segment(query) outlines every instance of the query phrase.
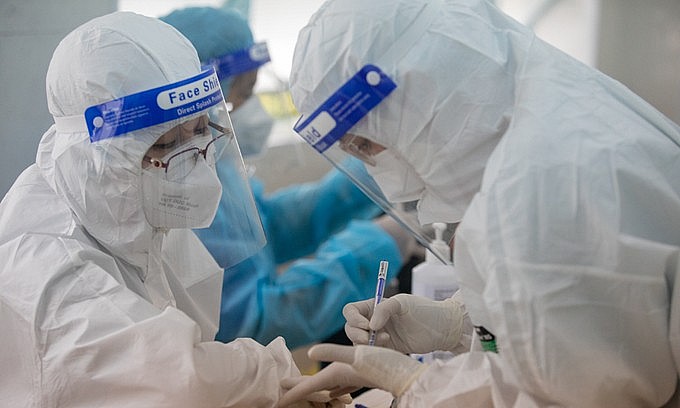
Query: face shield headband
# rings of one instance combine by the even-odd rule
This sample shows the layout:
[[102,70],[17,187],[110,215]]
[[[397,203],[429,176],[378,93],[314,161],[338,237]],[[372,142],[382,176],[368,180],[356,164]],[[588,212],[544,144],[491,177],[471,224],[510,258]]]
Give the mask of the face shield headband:
[[[217,183],[222,185],[222,193],[211,200],[215,207],[219,201],[218,215],[212,222],[218,222],[225,235],[221,238],[230,242],[229,253],[224,257],[231,266],[253,255],[263,247],[266,241],[254,200],[243,161],[232,127],[217,75],[211,68],[195,76],[170,84],[133,94],[87,108],[83,116],[55,118],[57,129],[63,131],[87,130],[91,143],[113,142],[120,137],[134,137],[142,130],[160,135],[160,141],[169,135],[175,140],[181,140],[181,134],[188,133],[186,146],[177,146],[173,154],[160,158],[161,165],[144,166],[144,160],[140,160],[140,172],[158,172],[159,183],[150,184],[161,186],[172,184],[181,191],[172,197],[181,196],[181,200],[162,198],[165,190],[143,191],[145,203],[148,195],[157,195],[160,206],[164,207],[156,218],[160,224],[172,224],[174,228],[180,228],[182,224],[164,217],[162,211],[178,215],[194,206],[192,200],[206,200],[195,193],[196,187],[206,183],[206,179],[194,180],[196,173],[193,168],[207,165],[213,167],[212,173]],[[219,157],[221,175],[227,174],[230,180],[216,180],[214,165]],[[200,136],[196,134],[198,128],[201,132]],[[187,227],[194,228],[190,222]]]
[[269,51],[265,42],[256,43],[249,47],[211,59],[205,62],[204,65],[214,67],[219,79],[221,80],[249,71],[256,69],[270,61]]

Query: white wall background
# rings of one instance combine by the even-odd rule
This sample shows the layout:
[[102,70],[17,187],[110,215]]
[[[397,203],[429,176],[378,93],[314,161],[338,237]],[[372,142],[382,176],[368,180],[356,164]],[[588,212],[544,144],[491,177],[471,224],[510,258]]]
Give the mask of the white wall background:
[[589,65],[594,66],[596,61],[600,0],[496,0],[496,5],[517,20],[533,28],[539,37],[576,58]]
[[[532,24],[540,37],[584,62],[600,69],[627,85],[676,122],[680,122],[680,0],[495,0],[499,6],[519,21]],[[0,0],[0,144],[0,197],[4,195],[19,173],[34,161],[36,146],[43,133],[52,123],[45,101],[44,79],[51,55],[59,40],[75,27],[95,16],[105,14],[117,8],[139,12],[151,16],[160,16],[176,8],[191,5],[219,5],[220,0]],[[322,0],[251,0],[251,22],[256,40],[268,41],[272,60],[255,91],[287,83],[297,32],[321,4]],[[329,167],[320,156],[301,144],[293,147],[272,148],[265,159],[258,160],[258,170],[273,189],[289,182],[316,178]],[[288,121],[276,124],[274,141],[285,141],[284,146],[300,139],[293,135]]]
[[518,20],[533,27],[538,36],[584,62],[597,68],[623,83],[675,122],[680,124],[680,0],[496,0],[496,4]]
[[52,123],[52,118],[47,109],[45,90],[45,77],[52,54],[59,41],[74,28],[92,18],[115,10],[117,6],[116,0],[98,0],[94,1],[82,0],[0,0],[0,145],[0,197],[3,197],[20,172],[34,161],[37,145],[41,136]]
[[597,65],[600,70],[622,82],[674,121],[680,124],[680,0],[602,0],[598,47]]

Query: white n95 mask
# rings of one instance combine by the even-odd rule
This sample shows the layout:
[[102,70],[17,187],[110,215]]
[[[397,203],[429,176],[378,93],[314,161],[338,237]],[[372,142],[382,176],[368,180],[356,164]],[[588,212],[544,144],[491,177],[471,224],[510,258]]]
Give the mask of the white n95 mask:
[[367,165],[365,170],[373,177],[387,199],[394,203],[406,202],[418,200],[425,191],[425,184],[410,164],[405,161],[388,150],[385,150],[373,156],[375,162],[375,166]]
[[147,220],[153,227],[162,228],[204,228],[210,225],[216,213],[220,200],[222,188],[214,167],[208,164],[200,154],[194,167],[182,178],[174,181],[165,178],[161,169],[142,169],[142,180],[143,207]]
[[266,144],[274,123],[273,119],[263,108],[257,96],[253,95],[246,102],[231,113],[230,116],[241,153],[245,158],[257,156],[262,153]]

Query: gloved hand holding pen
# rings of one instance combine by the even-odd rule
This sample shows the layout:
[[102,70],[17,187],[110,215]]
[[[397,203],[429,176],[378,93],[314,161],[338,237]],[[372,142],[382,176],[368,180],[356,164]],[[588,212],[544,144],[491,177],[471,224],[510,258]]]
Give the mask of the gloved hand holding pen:
[[311,359],[321,361],[330,361],[334,362],[313,376],[301,377],[287,379],[282,382],[282,388],[288,389],[280,400],[280,407],[284,407],[302,399],[313,393],[326,390],[330,392],[330,397],[341,395],[364,387],[377,388],[390,392],[393,396],[397,397],[404,393],[428,366],[418,362],[410,357],[390,349],[368,346],[344,346],[332,344],[320,344],[314,346],[309,350],[308,354]]
[[464,305],[454,297],[441,301],[436,301],[423,297],[406,294],[399,294],[384,300],[374,308],[374,303],[373,299],[350,303],[344,307],[343,314],[347,321],[345,325],[345,332],[354,344],[368,344],[369,336],[369,329],[377,331],[376,345],[393,349],[405,353],[425,353],[437,350],[454,351],[459,344],[463,330],[464,321],[471,327]]

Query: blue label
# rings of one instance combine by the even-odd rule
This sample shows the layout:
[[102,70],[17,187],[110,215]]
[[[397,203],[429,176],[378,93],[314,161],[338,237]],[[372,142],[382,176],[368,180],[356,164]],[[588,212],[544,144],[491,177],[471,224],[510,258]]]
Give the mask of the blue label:
[[219,78],[222,79],[229,77],[258,68],[271,60],[266,43],[262,42],[255,44],[248,48],[224,55],[207,61],[206,64],[214,66]]
[[339,139],[353,126],[397,87],[395,83],[382,71],[375,65],[366,65],[351,78],[322,104],[319,108],[303,121],[301,117],[293,129],[319,152],[323,152]]
[[377,286],[376,298],[378,299],[382,299],[384,292],[385,282],[385,278],[379,278]]
[[216,72],[212,68],[194,77],[171,84],[127,96],[87,108],[85,112],[85,117],[91,142],[113,137],[187,116],[203,111],[223,101],[223,97]]

